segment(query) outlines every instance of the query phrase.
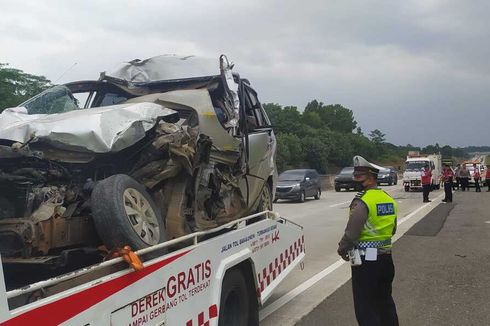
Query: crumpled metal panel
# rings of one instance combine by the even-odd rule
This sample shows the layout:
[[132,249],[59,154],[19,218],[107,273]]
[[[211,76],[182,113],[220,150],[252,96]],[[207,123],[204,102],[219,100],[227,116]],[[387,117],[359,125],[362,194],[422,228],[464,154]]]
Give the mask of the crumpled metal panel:
[[240,105],[238,93],[238,89],[239,85],[235,81],[233,77],[232,70],[233,64],[229,63],[228,59],[223,54],[220,58],[220,68],[222,76],[224,76],[226,84],[226,88],[228,89],[229,94],[231,94],[231,100],[233,109],[230,116],[228,123],[230,127],[236,128],[238,126],[239,114],[239,105]]
[[219,75],[219,68],[217,60],[212,60],[208,58],[200,58],[192,56],[161,55],[143,60],[137,59],[121,64],[112,71],[104,72],[103,75],[108,77],[126,81],[130,83],[146,83],[165,80],[176,80],[200,77]]
[[144,102],[135,104],[126,104],[87,109],[55,114],[42,114],[28,115],[23,108],[6,109],[0,115],[0,138],[18,142],[25,143],[33,137],[48,141],[58,148],[99,153],[119,151],[132,145],[143,138],[146,132],[154,126],[159,118],[177,113],[158,104]]

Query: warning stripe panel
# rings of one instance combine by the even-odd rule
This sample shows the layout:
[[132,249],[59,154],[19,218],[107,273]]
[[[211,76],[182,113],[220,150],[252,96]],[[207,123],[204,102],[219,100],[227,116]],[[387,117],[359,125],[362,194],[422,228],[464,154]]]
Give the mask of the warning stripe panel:
[[270,263],[260,272],[258,274],[258,283],[260,292],[263,292],[266,287],[281,274],[284,269],[288,266],[303,252],[305,252],[304,241],[304,236],[296,241],[277,257]]

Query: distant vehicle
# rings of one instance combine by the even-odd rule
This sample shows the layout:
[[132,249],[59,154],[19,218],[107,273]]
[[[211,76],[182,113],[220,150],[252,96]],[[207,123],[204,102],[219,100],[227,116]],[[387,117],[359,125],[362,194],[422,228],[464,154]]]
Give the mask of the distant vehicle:
[[391,167],[387,167],[379,171],[377,179],[377,183],[380,184],[384,183],[389,185],[390,186],[394,184],[396,185],[397,183],[397,173],[395,168]]
[[411,190],[422,190],[421,178],[421,174],[423,169],[425,165],[429,165],[432,172],[431,189],[440,189],[440,176],[442,172],[441,158],[441,154],[421,154],[418,152],[409,152],[405,164],[405,171],[403,174],[403,182],[405,191],[407,192]]
[[274,201],[275,202],[279,199],[297,200],[299,202],[304,202],[306,197],[314,197],[316,200],[320,199],[321,193],[321,186],[318,172],[313,169],[297,169],[293,170],[288,170],[280,174],[278,180]]
[[360,189],[360,185],[356,184],[353,180],[353,176],[354,168],[352,167],[344,167],[339,174],[335,177],[334,184],[335,191],[339,192],[343,189],[347,190],[353,189],[359,191]]

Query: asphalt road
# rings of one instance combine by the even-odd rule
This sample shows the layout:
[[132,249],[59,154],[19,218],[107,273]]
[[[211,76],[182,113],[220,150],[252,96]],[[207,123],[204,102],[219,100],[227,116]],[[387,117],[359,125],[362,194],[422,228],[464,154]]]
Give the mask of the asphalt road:
[[[281,201],[274,205],[274,210],[279,212],[283,216],[303,226],[305,235],[306,255],[303,271],[299,268],[292,272],[278,288],[261,311],[260,315],[261,325],[294,325],[304,316],[308,315],[330,295],[350,279],[350,267],[340,259],[336,252],[337,244],[343,233],[347,220],[349,204],[356,192],[339,192],[329,191],[323,193],[320,200],[309,199],[304,203]],[[398,203],[399,209],[399,225],[397,237],[399,237],[428,212],[436,206],[436,201],[428,204],[422,204],[422,192],[405,192],[400,183],[396,186],[383,186],[382,188],[392,195]],[[442,190],[431,192],[430,199],[438,197],[437,204],[442,198]]]
[[[393,288],[393,294],[397,307],[400,325],[411,326],[490,325],[490,304],[489,300],[490,286],[490,216],[488,212],[489,192],[475,193],[473,188],[471,192],[455,192],[454,204],[440,204],[425,216],[394,244],[393,255],[396,272]],[[297,324],[301,326],[319,325],[326,326],[336,326],[357,325],[353,310],[350,280],[327,298]]]

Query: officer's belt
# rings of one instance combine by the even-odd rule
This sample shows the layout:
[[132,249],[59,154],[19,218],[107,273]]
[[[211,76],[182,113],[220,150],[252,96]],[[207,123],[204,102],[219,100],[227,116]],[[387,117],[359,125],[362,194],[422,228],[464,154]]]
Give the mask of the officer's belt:
[[[377,251],[377,255],[387,254],[391,254],[392,252],[391,248],[378,248]],[[366,250],[364,249],[359,249],[359,252],[361,256],[365,256],[366,252]]]
[[359,241],[359,244],[358,242],[357,246],[359,249],[372,248],[378,248],[386,246],[391,245],[391,239],[385,239],[387,240],[377,241]]

